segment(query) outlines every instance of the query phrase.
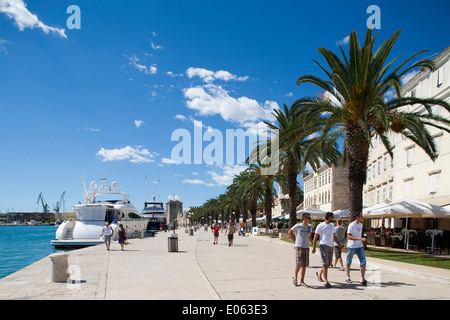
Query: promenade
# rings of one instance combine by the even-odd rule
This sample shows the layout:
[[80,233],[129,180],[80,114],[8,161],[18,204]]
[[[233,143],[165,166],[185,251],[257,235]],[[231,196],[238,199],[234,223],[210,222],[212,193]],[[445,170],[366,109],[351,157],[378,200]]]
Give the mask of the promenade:
[[353,299],[357,300],[390,299],[450,299],[450,271],[368,258],[367,278],[370,283],[367,287],[359,286],[359,260],[354,256],[351,277],[357,283],[345,284],[346,275],[338,268],[329,270],[329,279],[333,288],[324,288],[314,275],[320,268],[320,253],[310,254],[310,266],[306,271],[306,282],[311,288],[293,286],[292,281],[294,266],[294,250],[292,244],[276,239],[259,236],[235,236],[234,245],[229,247],[225,234],[220,234],[219,245],[213,245],[213,233],[199,230],[192,237],[182,229],[178,229],[178,252],[168,252],[168,237],[172,234],[163,232],[151,238],[132,239],[122,252],[118,243],[113,243],[111,252],[102,245],[68,252],[70,269],[74,283],[54,283],[50,281],[51,263],[47,257],[11,275],[0,280],[0,299],[84,300],[144,299],[161,300],[279,300],[306,299],[320,300]]

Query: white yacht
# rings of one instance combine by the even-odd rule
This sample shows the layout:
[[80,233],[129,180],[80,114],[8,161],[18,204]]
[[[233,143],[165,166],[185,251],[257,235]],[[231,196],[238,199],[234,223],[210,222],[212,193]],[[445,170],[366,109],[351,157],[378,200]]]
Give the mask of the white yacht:
[[160,230],[161,225],[164,230],[167,224],[166,213],[162,202],[157,202],[154,196],[152,202],[145,202],[144,207],[141,213],[144,218],[148,221],[147,230]]
[[[126,229],[127,235],[133,232],[145,232],[147,224],[134,206],[130,202],[126,193],[119,191],[119,187],[117,182],[113,182],[110,188],[106,183],[106,178],[102,178],[102,185],[97,188],[96,182],[91,182],[89,191],[87,190],[83,177],[84,197],[85,203],[75,205],[73,208],[76,214],[76,221],[65,221],[60,224],[56,232],[55,240],[50,241],[55,248],[78,248],[101,244],[105,241],[101,236],[101,232],[105,222],[109,222],[110,226],[115,230],[121,222]],[[104,197],[108,199],[101,199]]]

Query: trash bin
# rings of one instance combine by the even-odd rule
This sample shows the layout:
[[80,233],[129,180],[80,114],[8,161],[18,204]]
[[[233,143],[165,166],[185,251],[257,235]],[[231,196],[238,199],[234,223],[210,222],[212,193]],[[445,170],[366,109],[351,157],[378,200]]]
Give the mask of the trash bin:
[[68,278],[69,280],[70,274],[67,272],[69,267],[68,262],[68,257],[69,255],[65,253],[54,253],[56,254],[52,254],[48,257],[51,259],[52,265],[51,280],[54,282],[66,282]]
[[178,239],[177,235],[173,234],[172,236],[168,237],[168,251],[171,252],[177,252],[178,250]]
[[194,235],[194,230],[193,229],[189,229],[189,235],[192,236]]

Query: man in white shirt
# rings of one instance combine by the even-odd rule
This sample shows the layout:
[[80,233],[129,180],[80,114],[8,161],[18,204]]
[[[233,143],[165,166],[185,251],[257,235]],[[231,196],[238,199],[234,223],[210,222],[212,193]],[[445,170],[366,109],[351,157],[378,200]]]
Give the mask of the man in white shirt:
[[335,215],[331,212],[327,212],[325,216],[325,222],[320,223],[316,228],[314,237],[313,244],[312,254],[315,254],[316,249],[316,244],[318,236],[320,236],[319,248],[321,253],[322,269],[316,274],[319,281],[323,283],[322,276],[323,275],[325,283],[325,287],[331,287],[327,277],[327,273],[328,267],[332,264],[333,250],[333,239],[342,251],[342,247],[335,233],[335,229],[333,223],[331,223]]
[[361,212],[356,216],[356,220],[349,224],[347,235],[348,242],[347,243],[348,252],[347,253],[346,263],[347,283],[352,283],[352,280],[350,278],[350,268],[354,254],[356,253],[360,262],[360,267],[361,279],[360,283],[365,286],[367,285],[367,281],[365,280],[366,260],[363,244],[363,242],[366,242],[366,238],[362,238],[363,216]]

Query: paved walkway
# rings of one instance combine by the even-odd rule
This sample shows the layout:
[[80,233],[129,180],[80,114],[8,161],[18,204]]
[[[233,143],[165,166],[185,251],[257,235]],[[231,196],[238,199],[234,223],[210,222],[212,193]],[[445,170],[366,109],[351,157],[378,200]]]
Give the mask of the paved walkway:
[[[292,280],[294,265],[294,254],[293,245],[280,240],[259,236],[235,237],[234,246],[228,247],[226,236],[220,234],[219,245],[213,245],[213,233],[201,230],[190,236],[182,230],[178,230],[179,252],[168,252],[168,237],[171,233],[160,233],[154,238],[132,239],[123,253],[118,244],[114,243],[111,251],[106,251],[105,246],[101,245],[69,252],[69,262],[71,273],[75,283],[54,283],[50,281],[51,261],[47,257],[7,277],[0,280],[0,299],[78,299],[101,300],[123,299],[194,300],[253,300],[330,299],[450,299],[450,271],[436,268],[416,266],[368,258],[368,269],[366,277],[372,283],[365,287],[359,285],[345,283],[345,273],[336,269],[329,269],[329,278],[333,288],[324,288],[314,275],[320,268],[320,253],[310,254],[310,266],[307,270],[305,281],[311,288],[293,287]],[[352,276],[353,280],[359,281],[359,262],[355,255]]]

